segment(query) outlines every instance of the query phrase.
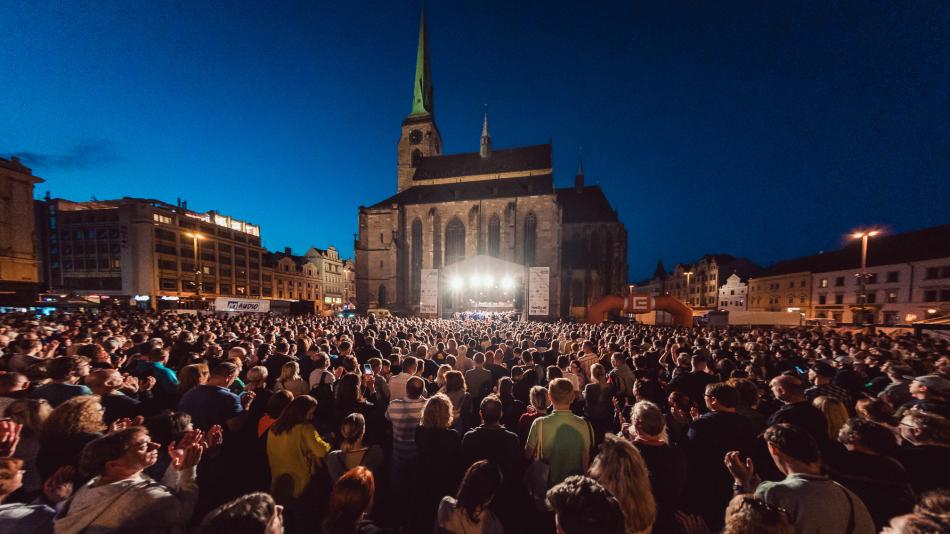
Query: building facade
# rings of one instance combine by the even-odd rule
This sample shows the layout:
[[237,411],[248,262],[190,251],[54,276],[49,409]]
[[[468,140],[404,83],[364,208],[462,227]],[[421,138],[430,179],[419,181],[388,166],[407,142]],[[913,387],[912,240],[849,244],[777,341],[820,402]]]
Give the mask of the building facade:
[[[273,272],[274,289],[272,294],[273,298],[280,300],[303,301],[319,304],[321,291],[319,273],[319,266],[305,256],[294,256],[290,248],[285,248],[283,252],[270,252],[265,254],[265,263]],[[320,309],[315,305],[313,311]]]
[[34,176],[31,169],[25,166],[16,158],[6,159],[0,157],[0,306],[29,306],[35,304],[39,279],[39,249],[35,224],[33,193],[35,184],[43,182],[41,178]]
[[336,311],[341,309],[345,299],[345,282],[344,261],[340,256],[337,249],[332,245],[325,249],[311,247],[304,256],[317,267],[317,274],[320,286],[319,302],[321,311]]
[[662,262],[658,263],[657,270],[650,284],[660,288],[660,293],[673,296],[695,309],[714,309],[719,305],[720,289],[731,275],[736,274],[741,281],[761,268],[746,258],[739,258],[726,254],[706,254],[696,261],[686,264],[676,264],[671,274],[663,272]]
[[357,303],[356,292],[356,272],[355,263],[351,258],[343,261],[343,304],[349,307],[355,307]]
[[[552,173],[551,144],[505,149],[493,149],[486,116],[482,126],[478,152],[445,155],[442,151],[442,141],[435,117],[424,19],[420,27],[412,110],[403,123],[397,149],[397,193],[381,202],[359,208],[356,244],[356,296],[359,309],[390,308],[413,312],[419,311],[423,269],[438,269],[444,273],[461,271],[468,260],[486,256],[492,265],[501,266],[517,276],[523,288],[527,267],[549,268],[548,317],[553,318],[584,307],[603,295],[625,290],[627,233],[599,186],[585,186],[581,168],[572,188],[556,189]],[[462,311],[473,302],[452,295],[443,279],[444,290],[440,291],[442,313]],[[524,291],[512,288],[510,294],[497,287],[499,294],[482,300],[503,300],[517,307],[524,306]]]
[[60,199],[51,199],[39,203],[45,238],[45,248],[43,288],[53,293],[68,292],[102,301],[109,299],[136,301],[142,306],[173,307],[207,307],[199,303],[212,297],[227,296],[258,298],[272,294],[273,282],[263,272],[260,227],[212,211],[204,213],[189,210],[184,202],[174,205],[155,200],[125,197],[117,200],[76,202]]
[[867,276],[863,293],[860,282],[860,269],[854,268],[816,273],[813,279],[813,291],[816,298],[814,317],[832,319],[838,322],[851,323],[860,321],[862,306],[868,322],[887,325],[906,324],[925,319],[950,314],[950,256],[947,257],[870,266],[866,270]]
[[751,277],[748,282],[747,310],[752,311],[776,311],[804,313],[808,319],[813,316],[811,279],[812,273],[807,270],[801,270],[804,266],[792,263],[781,262],[775,266],[762,272],[759,276]]
[[[827,319],[844,324],[866,323],[887,325],[908,324],[921,320],[950,314],[950,224],[916,231],[875,237],[870,240],[867,251],[864,284],[862,291],[861,250],[860,240],[852,240],[837,250],[779,262],[749,280],[749,311],[799,311],[810,319]],[[862,308],[866,319],[860,320]]]
[[746,310],[747,302],[747,284],[741,281],[741,277],[734,273],[727,278],[725,283],[719,288],[718,309],[728,311],[742,311]]

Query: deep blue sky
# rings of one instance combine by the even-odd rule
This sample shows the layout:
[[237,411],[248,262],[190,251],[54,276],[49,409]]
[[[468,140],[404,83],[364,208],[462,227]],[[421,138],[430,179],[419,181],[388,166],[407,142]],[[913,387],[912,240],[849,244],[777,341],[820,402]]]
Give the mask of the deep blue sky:
[[[950,221],[950,1],[804,2],[577,2],[472,0],[428,3],[428,16],[437,119],[447,152],[477,151],[483,105],[488,103],[494,145],[499,148],[553,141],[557,184],[570,185],[582,146],[588,181],[602,185],[628,227],[631,280],[651,274],[659,256],[670,266],[708,252],[730,252],[763,263],[837,247],[851,228],[876,223],[898,232]],[[214,209],[261,225],[265,245],[271,248],[335,245],[350,256],[358,204],[371,204],[396,191],[395,155],[400,123],[409,111],[420,3],[415,1],[331,2],[143,1],[49,2],[6,0],[0,20],[0,154],[22,153],[45,182],[36,191],[74,200],[140,195],[174,202],[180,195],[196,210]]]

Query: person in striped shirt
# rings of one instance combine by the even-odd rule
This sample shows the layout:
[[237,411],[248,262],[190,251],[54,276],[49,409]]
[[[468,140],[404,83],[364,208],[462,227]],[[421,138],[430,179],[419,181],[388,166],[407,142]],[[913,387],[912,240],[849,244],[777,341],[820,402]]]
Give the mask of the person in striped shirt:
[[[418,452],[415,440],[416,430],[420,423],[424,406],[426,401],[422,396],[425,388],[424,380],[417,376],[412,376],[406,383],[406,398],[392,398],[386,413],[386,418],[392,423],[393,437],[393,447],[391,475],[393,494],[398,499],[407,499],[415,485],[415,472],[418,460]],[[396,510],[405,510],[406,506],[396,506]]]

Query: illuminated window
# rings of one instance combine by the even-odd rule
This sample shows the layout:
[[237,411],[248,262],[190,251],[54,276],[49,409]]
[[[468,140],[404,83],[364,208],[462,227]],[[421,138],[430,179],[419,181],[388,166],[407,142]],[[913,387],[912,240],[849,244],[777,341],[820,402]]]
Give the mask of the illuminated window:
[[493,215],[489,221],[488,230],[488,254],[494,257],[499,257],[500,253],[500,219],[497,215]]

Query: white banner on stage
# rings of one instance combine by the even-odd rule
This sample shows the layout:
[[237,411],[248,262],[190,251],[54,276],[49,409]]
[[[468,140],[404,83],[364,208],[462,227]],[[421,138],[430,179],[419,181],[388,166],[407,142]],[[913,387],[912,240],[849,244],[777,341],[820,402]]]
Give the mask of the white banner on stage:
[[270,301],[261,299],[245,299],[230,297],[217,297],[215,300],[215,311],[238,312],[248,312],[265,313],[270,311]]
[[439,269],[421,269],[420,314],[438,314],[439,283]]
[[528,315],[534,316],[549,315],[549,296],[550,276],[549,267],[529,267],[528,308]]

